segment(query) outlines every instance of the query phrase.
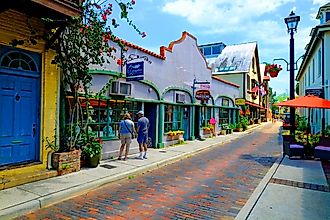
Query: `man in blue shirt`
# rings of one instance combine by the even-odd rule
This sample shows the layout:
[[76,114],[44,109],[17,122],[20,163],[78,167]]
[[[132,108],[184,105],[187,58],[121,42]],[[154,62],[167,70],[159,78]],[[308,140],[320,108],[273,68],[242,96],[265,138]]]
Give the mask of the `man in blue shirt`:
[[139,144],[139,146],[140,154],[138,158],[141,159],[147,159],[147,142],[148,136],[149,122],[148,118],[144,117],[144,113],[143,111],[139,111],[137,114],[139,119],[138,120],[137,127],[137,131],[138,135],[137,140]]

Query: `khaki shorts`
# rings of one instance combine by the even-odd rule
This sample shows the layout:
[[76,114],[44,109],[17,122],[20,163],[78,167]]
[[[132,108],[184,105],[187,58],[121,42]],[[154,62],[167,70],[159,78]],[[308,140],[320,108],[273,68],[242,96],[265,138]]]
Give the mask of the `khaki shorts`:
[[132,141],[131,134],[122,134],[120,135],[121,143],[122,144],[131,144]]

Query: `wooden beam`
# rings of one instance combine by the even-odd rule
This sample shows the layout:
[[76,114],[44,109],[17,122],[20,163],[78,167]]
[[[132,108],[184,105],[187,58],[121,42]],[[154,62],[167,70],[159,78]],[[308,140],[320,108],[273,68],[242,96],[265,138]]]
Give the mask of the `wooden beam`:
[[74,7],[65,3],[64,1],[50,0],[31,0],[31,1],[49,8],[65,15],[70,16],[75,16],[80,15],[81,11],[79,9],[79,5],[76,6],[78,7]]

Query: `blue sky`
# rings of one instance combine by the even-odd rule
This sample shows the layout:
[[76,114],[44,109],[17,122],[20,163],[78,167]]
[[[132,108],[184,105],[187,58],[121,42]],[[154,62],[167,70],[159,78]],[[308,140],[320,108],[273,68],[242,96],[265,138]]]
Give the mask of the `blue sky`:
[[[139,37],[132,29],[124,25],[120,26],[116,33],[120,37],[140,46],[158,53],[160,46],[168,46],[169,43],[180,38],[183,31],[187,31],[196,37],[199,44],[203,44],[217,42],[222,42],[227,45],[255,41],[257,41],[258,45],[260,62],[266,62],[270,63],[275,58],[284,58],[289,61],[289,35],[283,19],[293,10],[297,15],[301,16],[301,20],[298,26],[298,31],[295,35],[295,59],[304,54],[304,48],[309,41],[311,28],[320,23],[315,17],[318,11],[319,7],[329,2],[328,0],[219,0],[136,0],[136,4],[133,11],[130,12],[129,16],[139,28],[147,33],[147,37],[143,38]],[[270,79],[270,86],[278,93],[288,92],[289,88],[289,73],[287,72],[285,63],[277,62],[284,66],[284,70],[280,72],[279,77]]]

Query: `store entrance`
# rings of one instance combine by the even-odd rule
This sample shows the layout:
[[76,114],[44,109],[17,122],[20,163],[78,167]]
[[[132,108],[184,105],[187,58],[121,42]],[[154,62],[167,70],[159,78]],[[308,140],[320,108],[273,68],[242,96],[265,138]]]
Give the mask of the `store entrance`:
[[157,125],[156,127],[157,120],[156,122],[157,110],[157,105],[153,103],[145,103],[144,106],[144,114],[149,120],[150,125],[148,133],[149,138],[151,138],[151,145],[154,149],[156,145],[156,131]]
[[201,122],[200,118],[200,114],[201,108],[198,106],[196,106],[195,109],[195,115],[194,124],[195,122],[194,130],[194,134],[196,139],[200,139],[201,138],[200,131],[200,122]]

